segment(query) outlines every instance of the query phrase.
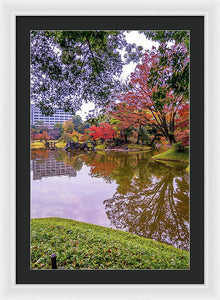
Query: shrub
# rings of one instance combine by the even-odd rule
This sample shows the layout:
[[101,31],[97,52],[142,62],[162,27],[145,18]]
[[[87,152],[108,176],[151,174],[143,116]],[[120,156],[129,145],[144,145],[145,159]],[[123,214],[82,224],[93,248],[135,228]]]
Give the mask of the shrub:
[[178,142],[174,144],[173,147],[175,151],[184,151],[185,149],[184,144],[183,146],[182,142]]
[[72,140],[71,141],[73,140],[70,134],[66,132],[64,132],[60,138],[59,137],[58,142],[66,142],[66,144],[68,140]]
[[94,148],[97,150],[105,150],[106,149],[106,145],[105,144],[102,144],[98,145]]

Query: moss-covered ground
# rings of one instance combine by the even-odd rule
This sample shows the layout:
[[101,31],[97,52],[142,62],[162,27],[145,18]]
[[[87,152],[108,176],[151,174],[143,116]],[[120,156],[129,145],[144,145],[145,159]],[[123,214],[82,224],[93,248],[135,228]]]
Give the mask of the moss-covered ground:
[[50,257],[54,252],[57,257],[57,265],[58,269],[189,269],[189,253],[171,246],[147,239],[125,232],[113,229],[67,219],[53,218],[48,218],[44,219],[31,219],[31,269],[51,269]]
[[152,159],[159,160],[165,160],[185,162],[189,162],[189,147],[187,147],[182,151],[178,151],[173,148],[170,148],[170,149],[166,151],[153,156]]

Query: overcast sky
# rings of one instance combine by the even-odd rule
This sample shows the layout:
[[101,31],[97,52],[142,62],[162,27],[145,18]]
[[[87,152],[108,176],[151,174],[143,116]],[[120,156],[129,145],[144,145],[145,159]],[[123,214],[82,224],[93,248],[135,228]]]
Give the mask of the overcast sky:
[[[130,33],[126,33],[126,37],[128,42],[130,43],[134,43],[139,46],[142,46],[144,50],[150,49],[153,47],[151,46],[156,46],[159,44],[155,42],[150,41],[152,40],[147,40],[144,34],[137,33],[139,32],[137,31],[131,31]],[[84,103],[81,108],[81,110],[76,112],[76,114],[80,115],[82,117],[83,121],[85,120],[87,115],[90,110],[94,109],[94,104],[92,103]],[[131,62],[131,63],[125,66],[124,67],[123,72],[121,76],[122,79],[124,80],[129,77],[130,74],[134,71],[136,64],[136,63]]]

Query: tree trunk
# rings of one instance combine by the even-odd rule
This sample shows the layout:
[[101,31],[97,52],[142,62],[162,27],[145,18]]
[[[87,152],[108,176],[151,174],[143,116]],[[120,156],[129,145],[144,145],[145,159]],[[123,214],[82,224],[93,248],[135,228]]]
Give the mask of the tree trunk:
[[137,140],[136,144],[139,144],[140,139],[140,135],[141,125],[139,127],[138,133]]
[[173,132],[172,134],[168,134],[169,143],[172,145],[175,143],[176,143],[176,142]]

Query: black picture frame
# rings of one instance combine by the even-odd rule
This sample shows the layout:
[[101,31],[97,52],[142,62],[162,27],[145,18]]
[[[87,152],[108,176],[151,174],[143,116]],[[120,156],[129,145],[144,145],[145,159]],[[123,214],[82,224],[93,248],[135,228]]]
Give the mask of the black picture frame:
[[[139,16],[135,17],[129,16],[43,16],[16,16],[16,23],[16,284],[135,284],[204,284],[204,278],[204,16]],[[30,263],[30,30],[105,30],[109,29],[122,30],[190,30],[190,270],[185,270],[60,270],[30,270]]]

